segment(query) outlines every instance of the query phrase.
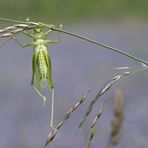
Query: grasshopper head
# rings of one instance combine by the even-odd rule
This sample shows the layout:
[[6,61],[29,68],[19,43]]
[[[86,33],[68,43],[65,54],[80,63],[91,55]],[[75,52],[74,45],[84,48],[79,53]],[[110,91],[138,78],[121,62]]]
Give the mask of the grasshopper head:
[[43,27],[36,27],[34,30],[35,33],[38,33],[43,32]]

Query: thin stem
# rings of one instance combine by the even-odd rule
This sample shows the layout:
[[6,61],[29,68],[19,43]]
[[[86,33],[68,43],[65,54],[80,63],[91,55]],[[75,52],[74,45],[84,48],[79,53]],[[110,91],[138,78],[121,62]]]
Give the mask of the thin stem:
[[148,61],[146,61],[131,54],[125,52],[113,47],[107,45],[100,42],[95,41],[90,39],[77,34],[72,33],[64,30],[60,28],[59,29],[54,27],[55,26],[47,24],[39,23],[31,22],[27,21],[29,22],[26,21],[26,22],[14,20],[4,18],[0,18],[0,21],[4,21],[16,23],[30,24],[34,23],[32,24],[39,26],[37,25],[41,26],[39,25],[46,27],[46,28],[50,28],[51,30],[60,32],[76,37],[92,43],[95,44],[96,44],[103,47],[113,51],[117,52],[130,58],[137,61],[144,63],[144,64],[148,65]]
[[8,19],[4,18],[0,18],[0,21],[4,21],[16,23],[21,23],[26,24],[27,22],[20,21]]
[[118,49],[104,44],[90,39],[77,34],[72,33],[61,29],[53,28],[51,29],[54,31],[62,32],[62,33],[70,35],[81,39],[92,43],[95,44],[99,45],[110,50],[117,52],[130,58],[143,63],[147,65],[148,65],[148,61],[146,61],[140,58],[136,57],[135,56],[125,52]]

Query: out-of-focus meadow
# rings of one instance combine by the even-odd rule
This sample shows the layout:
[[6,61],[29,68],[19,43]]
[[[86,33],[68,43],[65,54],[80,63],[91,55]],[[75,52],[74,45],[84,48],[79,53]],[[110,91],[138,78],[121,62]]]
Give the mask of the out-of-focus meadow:
[[[55,87],[55,124],[57,124],[63,119],[66,112],[77,100],[81,96],[90,88],[92,91],[87,100],[71,117],[60,131],[54,141],[46,147],[57,148],[83,148],[87,140],[88,129],[93,118],[101,105],[103,97],[107,99],[105,106],[105,111],[97,125],[95,136],[91,146],[93,148],[107,148],[111,129],[110,123],[113,115],[113,99],[115,90],[118,86],[121,89],[124,96],[125,106],[124,119],[121,139],[118,148],[147,148],[148,126],[148,71],[140,72],[122,80],[114,85],[108,93],[101,97],[92,114],[85,123],[84,127],[79,131],[77,131],[78,125],[85,112],[88,105],[94,97],[97,92],[105,82],[110,77],[117,72],[114,68],[122,66],[139,66],[139,63],[117,53],[110,51],[98,46],[76,38],[67,35],[61,34],[61,43],[49,46],[49,50],[52,60],[53,72],[53,76]],[[92,39],[99,41],[120,49],[126,52],[131,53],[138,57],[148,60],[148,9],[147,10],[148,1],[144,0],[139,1],[117,0],[68,0],[0,0],[0,17],[4,17],[19,20],[23,20],[27,17],[34,21],[42,21],[48,23],[52,23],[58,26],[62,22],[65,30],[80,34]],[[50,130],[49,125],[50,114],[51,94],[45,89],[45,94],[48,99],[47,107],[43,108],[40,102],[40,97],[35,93],[30,84],[32,71],[32,47],[20,48],[14,41],[10,41],[0,49],[0,148],[43,148],[44,143]],[[18,39],[23,43],[31,41],[22,35],[18,35]],[[0,22],[0,28],[7,26],[6,22]],[[55,32],[51,38],[57,37]],[[1,45],[5,39],[0,39]]]

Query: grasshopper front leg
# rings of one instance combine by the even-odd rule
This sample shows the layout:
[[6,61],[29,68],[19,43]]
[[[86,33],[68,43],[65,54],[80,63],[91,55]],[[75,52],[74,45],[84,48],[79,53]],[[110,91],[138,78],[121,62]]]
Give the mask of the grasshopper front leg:
[[[60,42],[60,38],[61,34],[62,33],[58,32],[57,37],[57,39],[49,40],[47,40],[47,43],[59,43]],[[51,30],[50,30],[46,32],[46,36],[48,36],[51,32]],[[62,23],[59,28],[60,29],[64,28],[63,27]]]
[[24,48],[30,46],[34,45],[33,44],[31,41],[31,43],[23,44],[18,41],[15,37],[11,38],[21,47]]

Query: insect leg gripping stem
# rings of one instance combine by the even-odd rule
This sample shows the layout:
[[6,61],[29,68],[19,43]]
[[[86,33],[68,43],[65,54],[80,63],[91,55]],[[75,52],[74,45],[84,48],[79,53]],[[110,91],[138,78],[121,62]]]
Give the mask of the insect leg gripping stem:
[[[57,35],[57,39],[49,40],[46,41],[49,43],[59,43],[60,41],[61,32],[58,32]],[[50,29],[47,33],[46,31],[46,37],[51,31]],[[63,24],[62,26],[61,24],[59,29],[61,30],[63,28]]]
[[26,35],[26,36],[31,38],[34,39],[34,36],[33,35],[28,33],[27,31],[23,31],[24,35]]
[[51,40],[47,40],[47,43],[53,43],[51,44],[58,43],[60,42],[60,33],[58,33],[58,35],[57,39]]

